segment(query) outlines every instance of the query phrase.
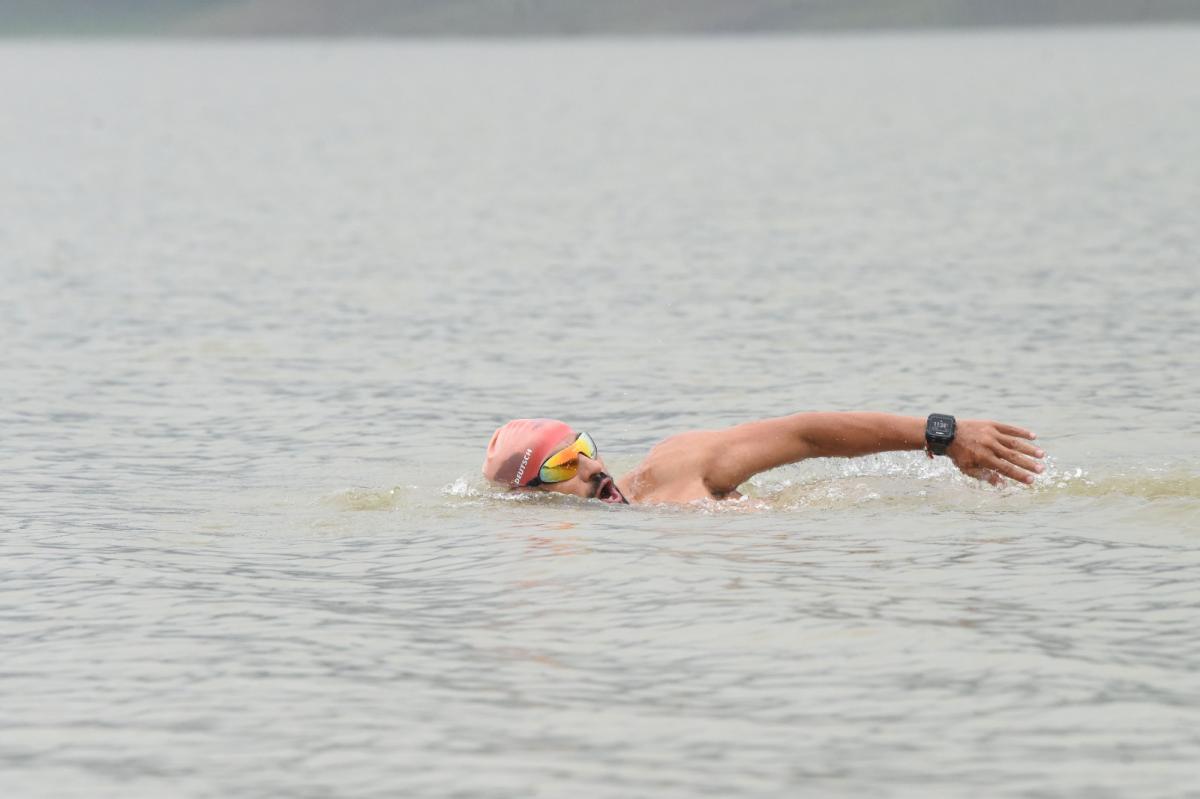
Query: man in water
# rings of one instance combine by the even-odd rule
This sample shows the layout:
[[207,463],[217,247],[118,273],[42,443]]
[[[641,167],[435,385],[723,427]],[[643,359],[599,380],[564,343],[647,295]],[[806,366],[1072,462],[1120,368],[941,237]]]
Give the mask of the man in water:
[[613,503],[682,503],[740,498],[738,487],[755,474],[780,466],[816,457],[852,457],[889,451],[925,449],[930,458],[944,454],[964,473],[999,486],[1005,477],[1030,485],[1043,469],[1044,452],[1031,443],[1036,434],[1022,428],[986,420],[955,420],[952,416],[933,414],[927,419],[872,412],[830,412],[797,414],[747,423],[723,430],[682,433],[663,440],[629,473],[615,480],[608,474],[591,435],[576,431],[564,422],[547,419],[521,419],[508,422],[497,430],[490,441],[482,471],[488,480],[515,489],[561,493]]

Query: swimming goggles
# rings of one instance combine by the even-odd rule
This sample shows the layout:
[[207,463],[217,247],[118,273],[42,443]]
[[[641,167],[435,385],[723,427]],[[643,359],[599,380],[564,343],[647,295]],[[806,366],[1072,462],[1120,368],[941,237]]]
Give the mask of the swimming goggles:
[[578,470],[578,456],[583,455],[589,458],[596,458],[598,451],[594,441],[588,433],[580,433],[572,443],[552,454],[543,462],[536,477],[526,483],[526,487],[535,487],[539,485],[566,481],[575,476]]

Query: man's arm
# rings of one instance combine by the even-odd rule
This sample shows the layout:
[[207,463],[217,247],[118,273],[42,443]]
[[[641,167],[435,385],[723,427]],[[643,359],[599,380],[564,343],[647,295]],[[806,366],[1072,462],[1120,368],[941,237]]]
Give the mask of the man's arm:
[[[705,484],[714,495],[721,495],[734,490],[753,475],[782,465],[813,457],[852,457],[888,451],[925,449],[925,418],[870,412],[830,412],[826,413],[804,413],[747,423],[704,435],[705,456],[698,459]],[[1036,435],[1019,427],[983,420],[963,420],[958,423],[954,441],[945,452],[959,469],[972,476],[998,484],[1001,474],[1024,483],[1032,483],[1034,475],[1044,468],[1036,459],[1044,456],[1044,451],[1029,443]]]

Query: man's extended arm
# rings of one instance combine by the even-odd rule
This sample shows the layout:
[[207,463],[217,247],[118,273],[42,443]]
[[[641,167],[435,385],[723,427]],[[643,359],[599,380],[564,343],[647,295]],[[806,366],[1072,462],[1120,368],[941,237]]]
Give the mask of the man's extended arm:
[[[822,412],[800,414],[748,423],[706,435],[707,455],[702,461],[704,483],[716,496],[731,491],[754,474],[811,457],[851,457],[888,451],[924,449],[925,418],[870,412]],[[1019,427],[983,420],[963,420],[958,423],[955,438],[946,453],[959,469],[970,475],[997,484],[1000,474],[1025,483],[1033,482],[1033,474],[1043,470],[1037,459],[1045,454],[1030,442],[1036,435]]]

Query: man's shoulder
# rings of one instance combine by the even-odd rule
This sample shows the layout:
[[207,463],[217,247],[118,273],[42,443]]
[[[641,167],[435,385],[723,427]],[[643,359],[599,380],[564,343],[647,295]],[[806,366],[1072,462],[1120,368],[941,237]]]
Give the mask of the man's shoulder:
[[653,446],[642,461],[639,467],[669,476],[679,473],[702,473],[704,463],[710,458],[716,443],[713,431],[691,431],[673,435],[661,440]]
[[670,436],[654,445],[642,461],[626,476],[637,493],[663,499],[650,501],[685,501],[713,496],[706,486],[706,473],[717,443],[713,431],[691,431]]

